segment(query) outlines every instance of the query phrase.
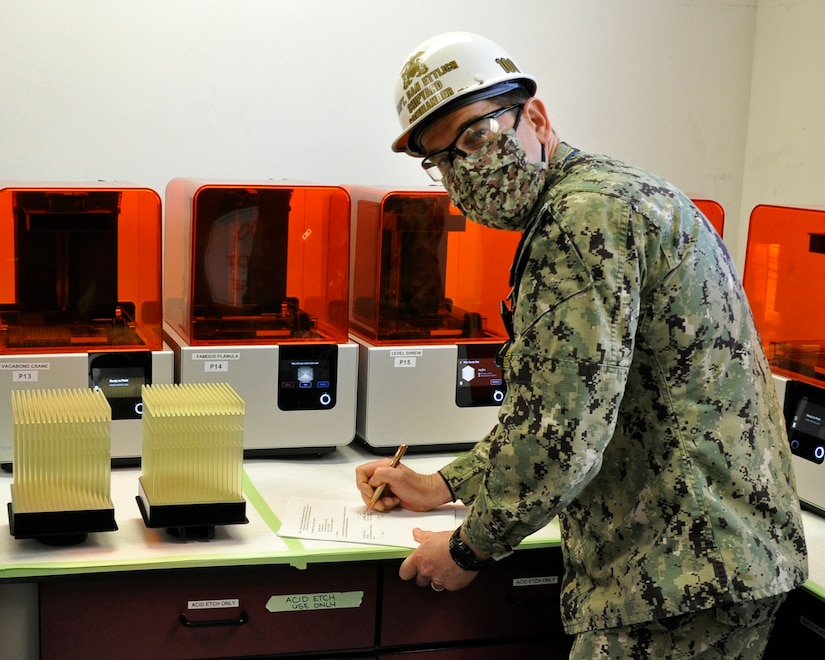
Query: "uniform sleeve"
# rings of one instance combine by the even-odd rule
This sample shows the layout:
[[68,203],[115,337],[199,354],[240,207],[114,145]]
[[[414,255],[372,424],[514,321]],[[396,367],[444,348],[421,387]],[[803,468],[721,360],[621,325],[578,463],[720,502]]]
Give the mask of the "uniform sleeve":
[[[460,460],[459,468],[476,473],[468,481],[479,482],[463,527],[472,545],[498,559],[508,555],[524,537],[544,526],[581,492],[600,469],[603,452],[613,434],[628,374],[639,307],[637,265],[628,255],[628,214],[607,207],[604,212],[618,217],[595,218],[590,233],[573,236],[553,220],[532,243],[530,265],[521,282],[515,313],[516,338],[509,352],[507,372],[508,392],[499,414],[499,425],[472,457]],[[582,257],[582,249],[589,250],[587,259]]]
[[455,499],[459,499],[469,506],[474,500],[482,484],[488,465],[488,456],[490,443],[500,428],[498,426],[472,448],[438,471],[446,482]]

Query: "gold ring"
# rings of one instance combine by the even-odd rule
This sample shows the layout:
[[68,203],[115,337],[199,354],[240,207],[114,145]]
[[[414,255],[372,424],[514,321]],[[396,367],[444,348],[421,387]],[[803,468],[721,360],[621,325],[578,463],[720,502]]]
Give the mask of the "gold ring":
[[434,591],[439,592],[444,591],[444,587],[440,585],[437,586],[434,582],[431,582],[431,587]]

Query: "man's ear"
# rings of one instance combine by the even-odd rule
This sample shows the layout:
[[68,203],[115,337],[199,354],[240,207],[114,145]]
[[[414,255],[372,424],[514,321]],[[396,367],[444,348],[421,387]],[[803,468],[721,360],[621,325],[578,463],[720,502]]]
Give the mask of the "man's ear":
[[535,97],[533,97],[524,104],[523,115],[529,122],[535,130],[538,140],[544,144],[548,141],[552,133],[552,127],[545,107],[542,101]]

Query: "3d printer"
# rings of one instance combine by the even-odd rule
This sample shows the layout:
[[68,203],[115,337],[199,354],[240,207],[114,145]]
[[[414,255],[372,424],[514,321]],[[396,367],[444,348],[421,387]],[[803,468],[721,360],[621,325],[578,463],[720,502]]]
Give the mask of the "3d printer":
[[350,199],[344,188],[309,184],[262,182],[225,183],[179,178],[168,183],[166,194],[164,333],[175,354],[176,378],[178,383],[223,382],[230,384],[246,403],[244,445],[245,455],[327,452],[352,441],[355,433],[357,346],[348,340],[347,315]]
[[700,198],[695,198],[691,200],[705,216],[720,236],[724,236],[724,223],[725,217],[724,208],[717,202],[713,200]]
[[501,368],[495,364],[496,353],[508,338],[498,307],[509,291],[509,267],[521,234],[488,228],[466,220],[442,189],[400,190],[348,187],[353,200],[350,312],[350,335],[359,345],[357,437],[379,453],[405,442],[413,450],[470,447],[494,426],[506,389]]
[[154,382],[169,383],[173,378],[172,352],[163,346],[161,330],[161,201],[153,190],[122,183],[50,184],[7,182],[0,184],[0,461],[7,467],[12,459],[11,390],[37,388],[49,389],[90,387],[102,389],[112,408],[112,459],[131,461],[140,455],[141,384]]
[[751,212],[744,275],[744,284],[784,408],[800,499],[805,506],[825,515],[825,363],[825,294],[813,284],[825,273],[825,210],[759,205]]

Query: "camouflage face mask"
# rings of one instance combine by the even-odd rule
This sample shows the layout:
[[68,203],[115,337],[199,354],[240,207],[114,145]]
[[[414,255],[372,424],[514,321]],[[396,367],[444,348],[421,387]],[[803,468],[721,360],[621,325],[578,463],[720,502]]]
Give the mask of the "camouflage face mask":
[[543,157],[540,163],[530,163],[514,132],[510,129],[476,151],[455,159],[442,181],[453,203],[471,220],[490,227],[512,230],[524,229],[524,220],[536,202],[543,188],[547,167]]

